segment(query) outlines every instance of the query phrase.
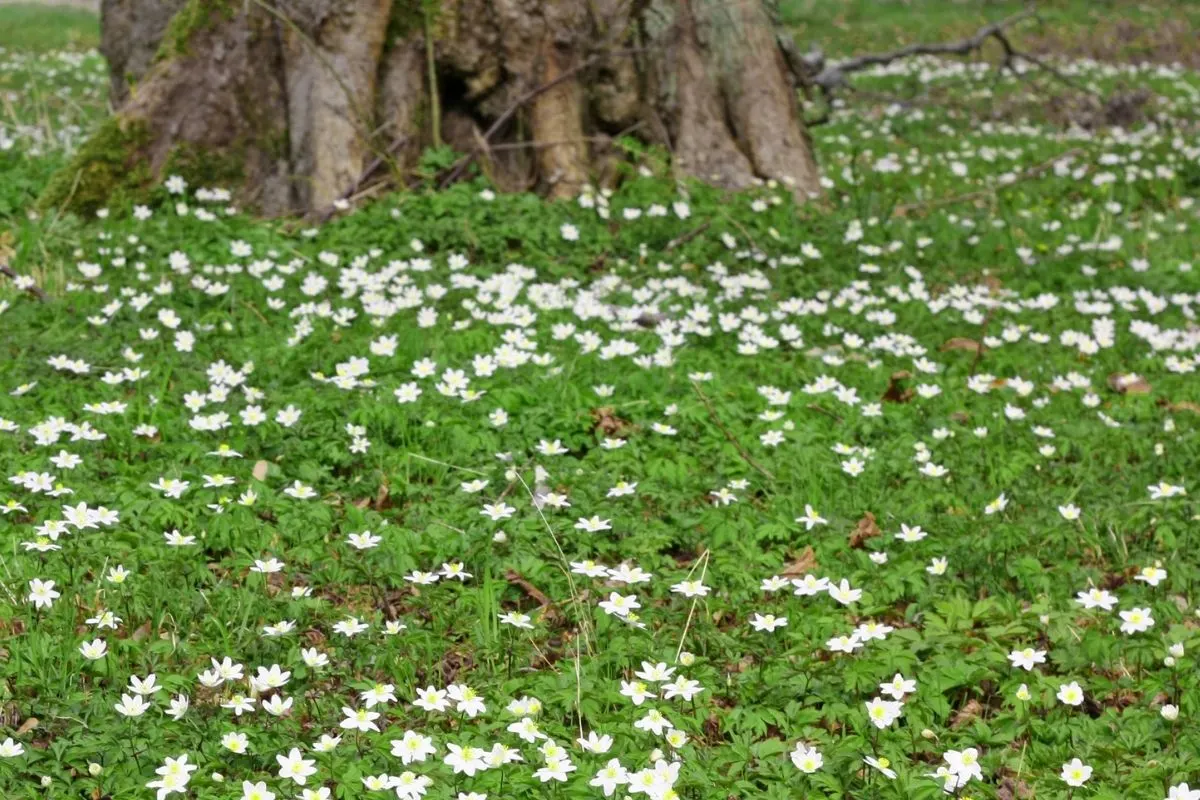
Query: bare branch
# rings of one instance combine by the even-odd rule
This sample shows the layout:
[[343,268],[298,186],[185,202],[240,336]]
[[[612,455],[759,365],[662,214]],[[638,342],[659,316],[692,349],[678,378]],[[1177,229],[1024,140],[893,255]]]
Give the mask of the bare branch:
[[[1076,89],[1094,95],[1095,92],[1083,86],[1041,58],[1017,49],[1012,43],[1006,32],[1018,23],[1036,17],[1036,8],[1031,7],[997,22],[980,27],[972,36],[957,41],[929,43],[919,42],[886,52],[859,55],[840,61],[824,63],[811,79],[812,84],[828,94],[845,87],[850,74],[908,58],[925,55],[969,55],[982,49],[989,40],[996,40],[1005,54],[1000,68],[1015,71],[1015,64],[1022,59]],[[813,61],[817,65],[823,62]]]
[[814,79],[814,83],[827,92],[845,86],[847,74],[864,70],[874,66],[886,65],[895,61],[922,55],[967,55],[977,51],[991,38],[997,38],[1008,52],[1011,48],[1003,34],[1005,30],[1022,21],[1035,16],[1034,8],[1027,9],[998,22],[981,27],[973,36],[958,41],[933,43],[916,43],[886,52],[860,55],[826,65]]
[[355,179],[338,197],[334,204],[310,214],[310,218],[320,223],[326,222],[336,214],[338,204],[351,198],[357,193],[360,186],[375,175],[388,161],[393,154],[408,141],[408,136],[402,135],[393,140],[392,144],[382,153],[374,158]]

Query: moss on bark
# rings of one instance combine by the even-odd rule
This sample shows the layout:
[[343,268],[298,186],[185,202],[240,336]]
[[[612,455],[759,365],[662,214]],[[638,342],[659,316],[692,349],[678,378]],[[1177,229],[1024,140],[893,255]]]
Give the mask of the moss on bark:
[[217,187],[236,189],[244,182],[245,174],[246,146],[236,146],[224,151],[215,151],[211,149],[203,149],[190,143],[179,143],[173,147],[166,160],[160,174],[163,178],[173,175],[178,175],[184,178],[191,187]]
[[403,40],[413,33],[423,31],[427,12],[434,19],[437,15],[438,5],[437,0],[394,0],[389,17],[384,43],[385,53],[395,44]]
[[229,0],[189,0],[172,18],[161,40],[154,62],[156,63],[180,56],[187,53],[189,43],[196,32],[214,25],[220,20],[232,17],[235,11]]
[[106,121],[96,133],[79,149],[70,162],[52,177],[38,200],[39,209],[63,208],[84,213],[93,213],[98,209],[111,206],[126,207],[145,192],[151,180],[151,173],[143,153],[150,138],[144,123],[124,121],[115,117]]

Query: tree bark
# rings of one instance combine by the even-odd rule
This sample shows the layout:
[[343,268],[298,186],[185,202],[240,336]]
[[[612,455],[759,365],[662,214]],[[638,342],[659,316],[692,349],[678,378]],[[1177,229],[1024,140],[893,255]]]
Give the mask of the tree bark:
[[284,52],[283,75],[286,87],[292,175],[296,177],[295,200],[300,208],[328,207],[361,172],[366,162],[373,137],[376,83],[384,39],[393,0],[289,0],[279,3]]
[[110,99],[115,108],[126,102],[129,92],[129,79],[143,76],[152,65],[156,52],[170,21],[187,0],[161,0],[152,4],[136,0],[101,0],[101,22],[102,26],[101,51],[108,62],[110,78]]
[[237,200],[270,214],[323,210],[391,171],[394,180],[410,175],[424,148],[445,143],[462,154],[456,176],[469,159],[502,189],[537,189],[554,198],[573,196],[589,183],[603,180],[613,137],[628,134],[670,152],[675,173],[739,190],[765,178],[785,182],[801,200],[819,193],[819,177],[798,107],[795,86],[761,0],[466,0],[102,0],[103,51],[109,60],[115,119],[47,191],[45,204],[97,205],[153,185],[174,170],[195,185],[221,183],[236,192]]

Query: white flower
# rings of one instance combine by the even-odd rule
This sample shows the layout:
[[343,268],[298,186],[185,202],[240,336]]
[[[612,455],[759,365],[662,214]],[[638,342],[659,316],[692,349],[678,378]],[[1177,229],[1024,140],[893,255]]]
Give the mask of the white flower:
[[1135,576],[1135,580],[1147,583],[1151,586],[1156,586],[1167,578],[1167,571],[1157,565],[1149,567],[1145,567]]
[[408,765],[414,762],[424,762],[428,756],[435,754],[436,750],[432,743],[432,738],[415,732],[407,729],[401,739],[391,741],[391,754],[400,758],[404,765]]
[[586,751],[599,754],[607,753],[613,744],[613,738],[607,734],[597,735],[595,731],[591,731],[586,738],[581,737],[577,739],[578,744]]
[[1127,611],[1120,611],[1119,616],[1123,621],[1120,627],[1121,632],[1128,634],[1143,632],[1154,626],[1155,622],[1150,608],[1134,608]]
[[903,714],[903,706],[902,702],[885,700],[877,697],[867,702],[866,707],[868,718],[873,725],[882,730],[888,727]]
[[340,727],[347,730],[368,731],[379,732],[379,727],[375,722],[381,715],[377,712],[364,708],[356,710],[348,707],[341,707],[345,718],[340,723]]
[[588,785],[601,788],[606,798],[612,796],[618,787],[629,783],[629,776],[627,770],[621,765],[619,760],[614,758],[608,761],[605,767],[598,771]]
[[242,800],[275,800],[276,795],[268,790],[265,782],[252,783],[244,780],[242,785],[243,791]]
[[279,766],[278,776],[282,779],[290,778],[299,785],[305,785],[307,779],[317,771],[314,760],[307,760],[302,757],[301,752],[298,748],[292,748],[287,755],[275,755]]
[[80,651],[84,657],[90,660],[97,660],[103,658],[107,652],[107,643],[102,639],[98,638],[89,642],[85,641],[80,646]]
[[949,750],[944,755],[948,770],[951,774],[959,778],[958,784],[962,785],[973,778],[977,780],[983,780],[982,770],[978,760],[979,751],[975,748],[967,748],[961,751]]
[[248,750],[248,738],[246,734],[241,732],[228,732],[221,737],[220,743],[223,747],[236,754],[245,754]]
[[1091,776],[1093,771],[1092,767],[1083,763],[1080,759],[1076,757],[1062,766],[1061,779],[1069,785],[1067,786],[1076,787],[1083,786]]
[[769,614],[763,615],[755,612],[750,621],[750,625],[757,631],[762,631],[773,632],[778,628],[785,627],[789,620],[785,617],[777,617],[773,614]]
[[52,580],[48,581],[44,581],[35,578],[29,581],[30,592],[27,600],[39,609],[50,608],[55,600],[62,595],[54,589],[56,582]]
[[816,747],[810,747],[799,741],[790,755],[792,763],[802,772],[806,774],[813,774],[823,766],[823,757]]
[[470,746],[462,746],[452,743],[447,743],[448,752],[442,762],[451,767],[454,774],[464,774],[471,776],[478,772],[486,770],[487,766],[484,758],[486,751]]
[[1078,682],[1073,681],[1069,683],[1060,685],[1059,689],[1056,695],[1060,702],[1072,706],[1078,706],[1082,704],[1084,700],[1084,693]]
[[1032,670],[1035,665],[1045,663],[1046,659],[1046,651],[1038,650],[1031,648],[1026,648],[1022,650],[1015,650],[1009,653],[1008,657],[1014,667],[1022,668],[1028,671]]

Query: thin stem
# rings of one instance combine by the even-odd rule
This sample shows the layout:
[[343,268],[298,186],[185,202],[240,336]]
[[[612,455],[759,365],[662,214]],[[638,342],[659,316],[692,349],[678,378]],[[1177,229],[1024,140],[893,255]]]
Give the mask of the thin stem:
[[423,3],[424,17],[424,34],[430,98],[430,116],[433,147],[442,147],[441,128],[441,113],[434,47],[433,26],[429,3]]

